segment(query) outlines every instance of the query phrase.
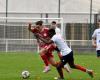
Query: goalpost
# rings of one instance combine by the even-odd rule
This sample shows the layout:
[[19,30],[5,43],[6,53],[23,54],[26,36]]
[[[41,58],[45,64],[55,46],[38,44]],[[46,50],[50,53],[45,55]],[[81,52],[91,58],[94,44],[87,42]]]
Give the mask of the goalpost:
[[60,29],[61,27],[61,32],[64,37],[64,29],[63,22],[63,18],[31,18],[27,17],[29,18],[25,17],[0,17],[0,51],[12,52],[21,51],[39,51],[39,48],[37,44],[36,39],[35,39],[33,34],[32,33],[28,31],[28,23],[30,23],[31,21],[32,25],[36,25],[34,23],[37,21],[41,20],[45,23],[42,25],[47,25],[45,26],[49,27],[52,21],[56,21],[59,25]]

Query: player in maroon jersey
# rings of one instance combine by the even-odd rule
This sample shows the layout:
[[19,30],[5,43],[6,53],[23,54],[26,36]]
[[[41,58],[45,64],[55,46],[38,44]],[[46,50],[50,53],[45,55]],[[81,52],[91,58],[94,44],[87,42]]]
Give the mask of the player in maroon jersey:
[[[30,31],[35,34],[34,35],[36,34],[34,33],[39,33],[43,38],[48,39],[48,31],[49,29],[44,26],[43,27],[43,22],[42,21],[38,21],[34,24],[36,24],[32,29],[31,23],[29,23],[29,28],[28,26],[29,31]],[[45,70],[44,68],[43,72],[48,72],[50,69],[49,64],[48,57],[53,57],[53,56],[50,52],[50,55],[42,55],[40,54],[41,57],[45,64]],[[45,47],[49,46],[48,45],[39,39],[35,36],[37,40],[38,44],[39,44],[40,52],[45,49]]]

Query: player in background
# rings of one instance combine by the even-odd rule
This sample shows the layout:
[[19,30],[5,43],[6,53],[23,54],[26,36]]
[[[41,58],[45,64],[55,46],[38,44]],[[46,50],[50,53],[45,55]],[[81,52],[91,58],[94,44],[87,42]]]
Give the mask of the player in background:
[[95,29],[94,33],[93,31],[92,39],[92,43],[93,47],[97,48],[96,49],[98,59],[99,57],[100,59],[100,21],[99,19],[98,24],[99,28],[97,29]]
[[54,63],[57,69],[60,76],[60,77],[56,79],[58,80],[63,80],[64,78],[63,71],[62,70],[63,66],[67,63],[69,64],[71,68],[80,70],[87,73],[92,77],[93,77],[93,71],[85,68],[81,66],[74,63],[74,61],[73,52],[71,48],[69,48],[67,44],[64,40],[60,34],[56,34],[54,29],[50,29],[49,31],[49,35],[51,39],[49,40],[47,40],[38,35],[39,38],[46,43],[50,45],[51,43],[55,43],[58,48],[62,53],[62,57],[61,61],[57,64],[56,65],[54,61]]
[[[61,31],[59,27],[58,29],[58,26],[56,22],[57,21],[53,21],[52,20],[50,29],[54,29],[56,33],[56,34],[60,34],[61,36]],[[70,69],[66,63],[64,66],[64,68],[69,74],[71,72]],[[62,56],[60,50],[57,51],[57,52],[60,59],[61,59]]]
[[61,34],[61,31],[59,27],[58,29],[58,26],[56,22],[57,21],[52,21],[51,23],[51,27],[49,28],[54,29],[55,29],[56,34]]

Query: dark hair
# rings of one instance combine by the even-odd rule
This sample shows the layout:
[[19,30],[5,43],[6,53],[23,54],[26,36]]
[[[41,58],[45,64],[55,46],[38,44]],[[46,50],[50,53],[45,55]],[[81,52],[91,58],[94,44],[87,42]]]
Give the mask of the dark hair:
[[43,23],[43,21],[38,21],[34,24],[39,25],[41,26]]
[[48,34],[50,38],[54,36],[52,35],[55,35],[56,34],[55,29],[49,29]]
[[56,24],[56,21],[52,21],[53,24]]

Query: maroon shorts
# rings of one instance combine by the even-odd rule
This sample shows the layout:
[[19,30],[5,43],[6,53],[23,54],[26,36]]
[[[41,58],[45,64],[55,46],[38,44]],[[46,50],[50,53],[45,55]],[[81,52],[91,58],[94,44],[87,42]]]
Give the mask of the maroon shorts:
[[50,44],[48,45],[47,45],[44,47],[47,51],[46,55],[48,58],[53,57],[52,51],[53,52],[54,51],[56,46],[54,45],[56,44]]

